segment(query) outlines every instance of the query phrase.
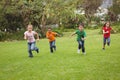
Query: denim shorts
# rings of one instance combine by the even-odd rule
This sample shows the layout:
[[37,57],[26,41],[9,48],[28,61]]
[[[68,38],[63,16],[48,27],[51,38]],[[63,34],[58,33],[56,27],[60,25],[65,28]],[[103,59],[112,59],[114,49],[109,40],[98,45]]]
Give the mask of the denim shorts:
[[106,40],[109,44],[110,40],[110,37],[106,38],[104,36],[103,42],[104,40],[104,44],[106,44]]

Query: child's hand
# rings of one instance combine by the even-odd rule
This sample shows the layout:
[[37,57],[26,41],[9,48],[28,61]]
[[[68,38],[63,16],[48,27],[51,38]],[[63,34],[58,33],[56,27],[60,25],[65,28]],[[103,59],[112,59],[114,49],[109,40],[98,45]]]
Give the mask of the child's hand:
[[41,39],[36,39],[36,41],[39,41]]
[[109,31],[105,32],[108,33],[109,33]]
[[117,31],[114,31],[115,34]]
[[26,40],[29,38],[25,37],[23,38]]
[[61,35],[58,35],[58,37],[61,37]]
[[86,39],[82,38],[80,38],[84,41]]
[[24,37],[25,40],[28,38]]

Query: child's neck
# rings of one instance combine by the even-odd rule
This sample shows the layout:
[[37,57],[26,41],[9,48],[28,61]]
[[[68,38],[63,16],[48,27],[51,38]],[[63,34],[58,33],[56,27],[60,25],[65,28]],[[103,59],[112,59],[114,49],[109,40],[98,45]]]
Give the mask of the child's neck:
[[79,30],[81,32],[85,30]]
[[27,32],[31,32],[33,31],[29,31]]

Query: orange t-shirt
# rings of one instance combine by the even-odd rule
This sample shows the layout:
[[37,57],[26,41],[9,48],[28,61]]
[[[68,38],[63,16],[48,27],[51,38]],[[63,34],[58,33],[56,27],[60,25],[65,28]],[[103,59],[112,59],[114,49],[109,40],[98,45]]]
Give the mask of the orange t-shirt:
[[55,40],[55,36],[58,34],[54,32],[48,32],[47,31],[46,36],[49,40],[49,42],[54,41]]

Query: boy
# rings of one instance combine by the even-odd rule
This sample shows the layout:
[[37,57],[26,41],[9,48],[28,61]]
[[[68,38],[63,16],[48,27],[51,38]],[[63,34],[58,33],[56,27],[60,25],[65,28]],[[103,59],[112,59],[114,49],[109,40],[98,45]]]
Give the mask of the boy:
[[39,40],[39,37],[37,32],[33,31],[33,26],[32,25],[28,25],[27,30],[28,31],[25,31],[24,35],[24,39],[28,41],[28,49],[29,57],[33,57],[32,51],[34,51],[35,50],[38,54],[39,52],[39,50],[36,46],[36,42],[34,36],[36,35],[37,36],[37,40]]
[[107,45],[110,46],[110,33],[112,29],[110,26],[110,23],[108,22],[106,22],[103,27],[102,29],[103,31],[103,50],[105,50],[105,47],[107,41]]
[[82,49],[82,53],[85,54],[86,54],[84,45],[85,41],[86,33],[84,30],[84,25],[82,24],[80,24],[78,28],[79,29],[75,31],[71,36],[75,35],[76,34],[77,34],[77,38],[78,46],[78,55],[80,52],[81,47]]
[[59,35],[58,36],[60,35],[55,32],[52,32],[51,28],[48,28],[48,31],[46,33],[46,38],[49,39],[50,48],[50,52],[53,53],[53,49],[56,50],[55,40],[55,36]]

